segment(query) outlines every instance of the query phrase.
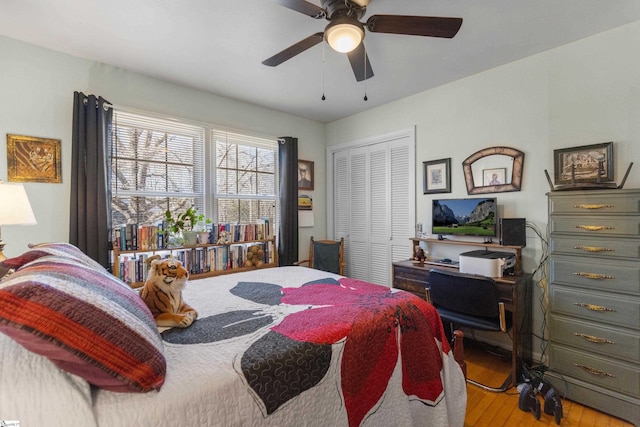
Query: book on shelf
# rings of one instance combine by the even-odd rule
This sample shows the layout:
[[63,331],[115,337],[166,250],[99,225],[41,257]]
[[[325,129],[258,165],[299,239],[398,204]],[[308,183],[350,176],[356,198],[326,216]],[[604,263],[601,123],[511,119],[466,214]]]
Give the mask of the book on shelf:
[[[123,251],[135,251],[139,250],[150,251],[169,248],[169,231],[167,222],[161,222],[154,225],[148,225],[128,224],[113,228],[113,245]],[[218,240],[221,232],[228,232],[228,243],[237,243],[257,240],[262,241],[272,239],[274,234],[269,219],[262,219],[254,223],[225,223],[213,224],[209,232],[209,236],[208,240],[209,244],[215,244]]]

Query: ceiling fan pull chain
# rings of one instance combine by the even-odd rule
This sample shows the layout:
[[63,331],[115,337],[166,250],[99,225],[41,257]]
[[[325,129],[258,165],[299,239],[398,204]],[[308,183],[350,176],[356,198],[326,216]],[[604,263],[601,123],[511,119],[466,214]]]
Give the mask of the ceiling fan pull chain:
[[321,100],[324,101],[326,100],[325,93],[325,48],[323,43],[322,50],[322,95]]
[[365,102],[368,100],[367,93],[367,53],[365,49],[364,60],[364,83],[365,85],[364,98],[363,98]]

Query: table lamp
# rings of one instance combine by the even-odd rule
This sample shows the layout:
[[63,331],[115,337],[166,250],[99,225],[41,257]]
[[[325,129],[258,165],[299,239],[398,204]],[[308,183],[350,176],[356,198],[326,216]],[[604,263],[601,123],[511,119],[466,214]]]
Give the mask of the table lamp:
[[6,259],[3,253],[5,244],[2,240],[1,232],[1,228],[6,225],[31,225],[37,223],[31,207],[30,203],[23,185],[16,183],[6,183],[0,180],[0,261]]

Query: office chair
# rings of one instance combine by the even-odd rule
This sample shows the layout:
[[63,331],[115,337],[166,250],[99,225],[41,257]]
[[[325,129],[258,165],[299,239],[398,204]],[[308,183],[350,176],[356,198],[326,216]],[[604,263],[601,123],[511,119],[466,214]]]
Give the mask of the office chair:
[[347,264],[344,261],[344,237],[338,241],[328,240],[315,240],[311,236],[309,250],[309,259],[296,262],[295,265],[301,265],[307,263],[309,267],[320,270],[342,275],[344,275],[344,268]]
[[[466,327],[470,329],[501,332],[508,333],[512,326],[512,315],[505,312],[504,303],[500,302],[496,283],[492,278],[483,276],[438,269],[431,269],[428,278],[427,298],[436,308],[441,318],[453,325]],[[499,388],[491,387],[468,378],[468,382],[489,391],[500,392],[507,390],[510,386],[513,380],[510,369],[510,374]]]

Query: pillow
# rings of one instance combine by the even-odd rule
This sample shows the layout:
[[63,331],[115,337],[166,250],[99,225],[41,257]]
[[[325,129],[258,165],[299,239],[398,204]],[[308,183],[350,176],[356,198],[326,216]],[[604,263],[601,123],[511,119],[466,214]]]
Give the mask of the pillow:
[[92,396],[90,384],[83,379],[60,369],[46,358],[29,351],[5,335],[0,334],[0,384],[1,420],[19,420],[21,425],[30,426],[64,427],[71,426],[91,427],[96,426],[92,405]]
[[61,242],[57,243],[51,243],[29,244],[30,250],[16,257],[7,259],[0,262],[0,277],[2,277],[2,271],[13,269],[15,270],[32,261],[46,255],[54,255],[79,261],[88,266],[100,270],[104,270],[103,266],[85,254],[77,247],[69,243]]
[[46,242],[48,243],[33,244],[29,244],[30,251],[35,251],[47,254],[61,256],[74,259],[99,270],[105,270],[103,266],[80,250],[79,248],[69,243],[63,242]]
[[58,367],[76,375],[101,388],[113,391],[144,392],[160,388],[164,382],[166,366],[161,339],[150,311],[136,292],[103,269],[94,269],[76,260],[53,256],[43,256],[23,266],[0,283],[0,330],[28,349],[49,358]]

